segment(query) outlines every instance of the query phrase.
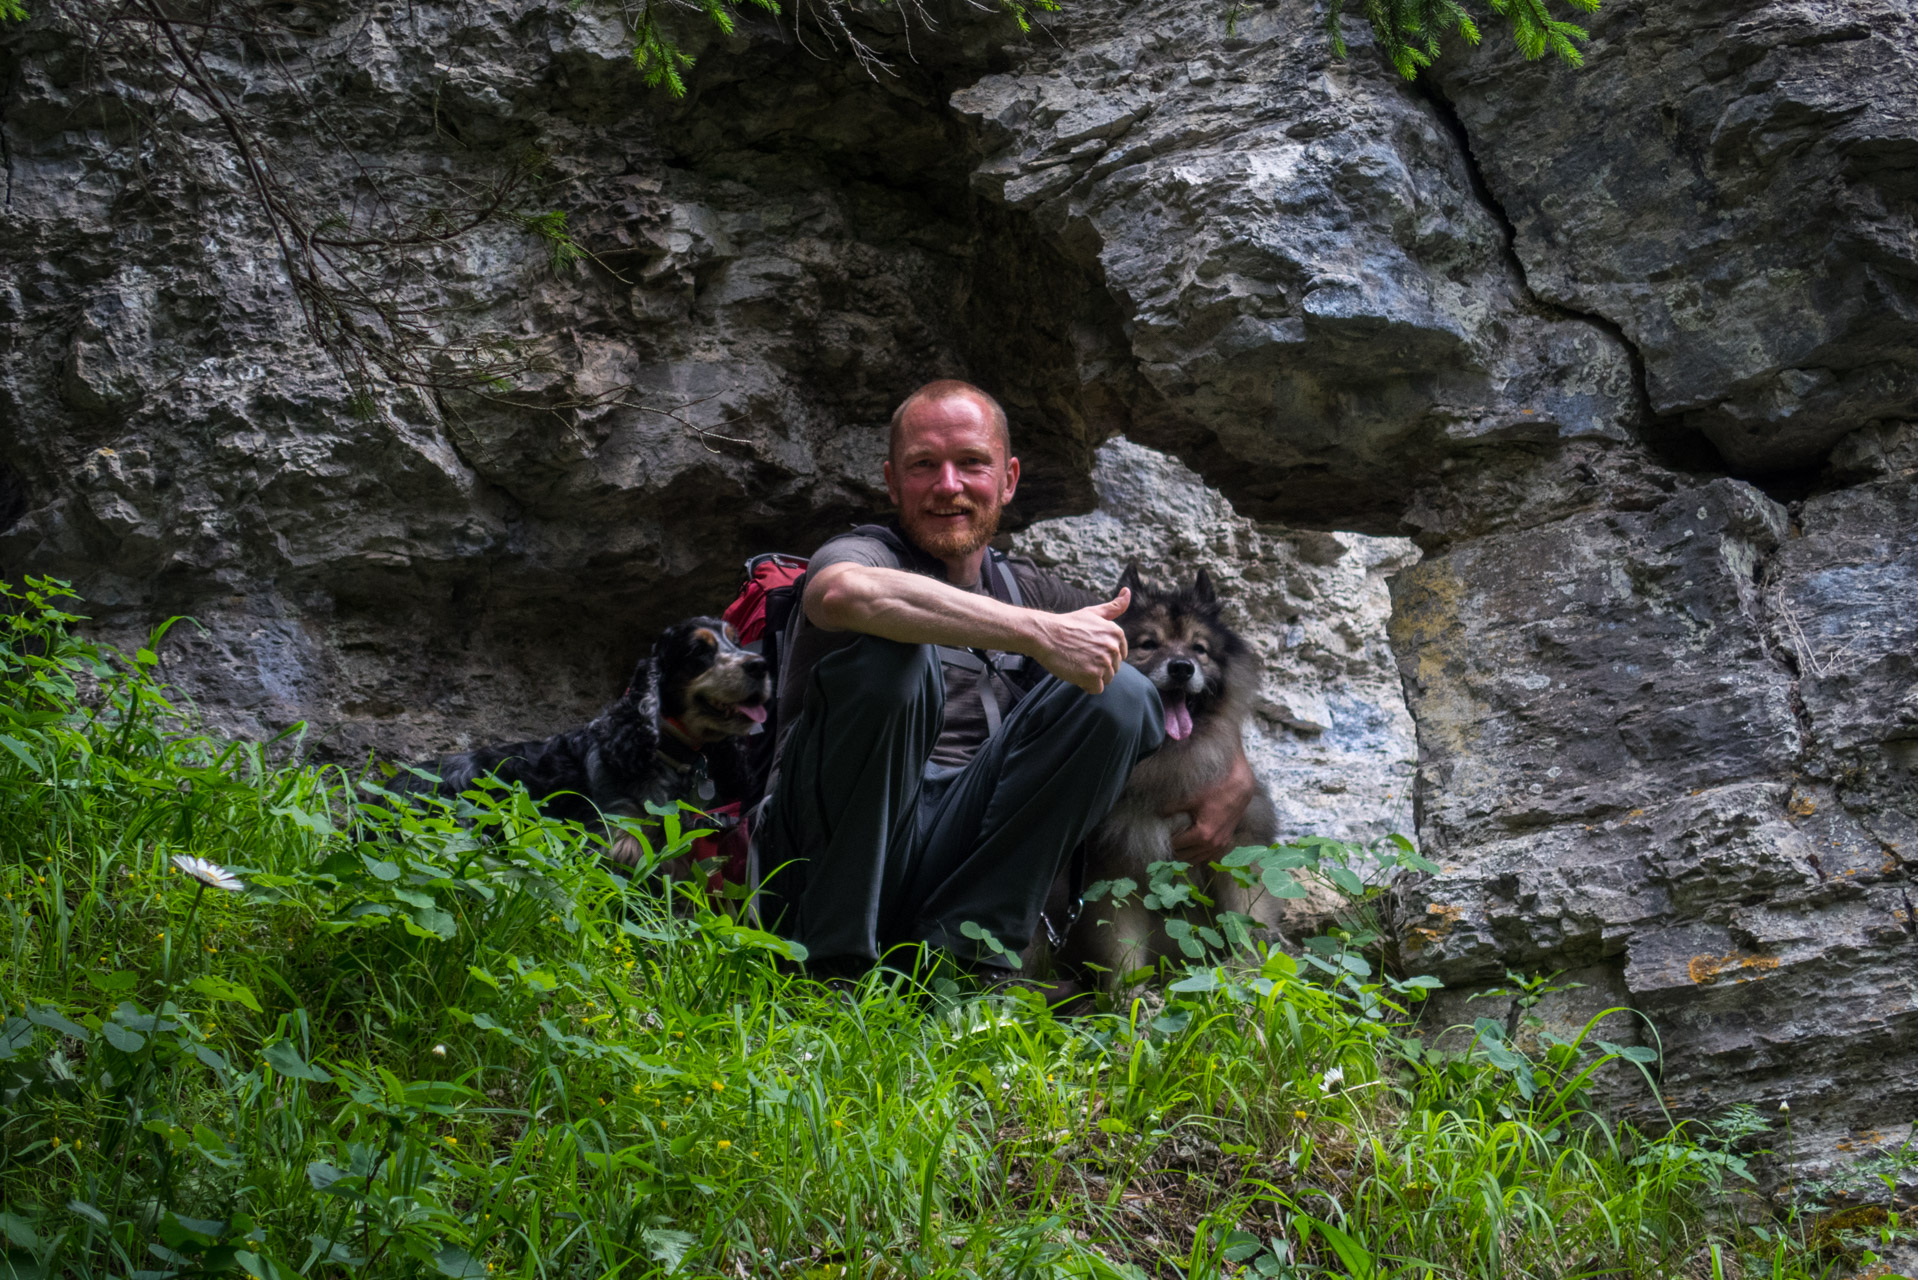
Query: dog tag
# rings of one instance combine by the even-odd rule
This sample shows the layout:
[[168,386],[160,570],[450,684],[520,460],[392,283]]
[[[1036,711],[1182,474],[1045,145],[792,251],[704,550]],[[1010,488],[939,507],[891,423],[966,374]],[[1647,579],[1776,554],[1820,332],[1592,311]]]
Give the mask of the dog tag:
[[711,800],[715,794],[715,786],[710,778],[701,776],[697,785],[696,790],[699,799],[703,801]]

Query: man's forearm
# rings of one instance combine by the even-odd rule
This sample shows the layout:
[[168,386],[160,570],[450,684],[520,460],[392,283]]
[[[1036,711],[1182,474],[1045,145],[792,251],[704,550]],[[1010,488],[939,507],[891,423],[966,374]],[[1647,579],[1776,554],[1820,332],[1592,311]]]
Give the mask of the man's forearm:
[[1006,604],[984,595],[964,591],[923,575],[863,565],[843,564],[828,567],[817,580],[809,584],[803,602],[809,621],[825,630],[859,632],[906,643],[992,649],[1037,656],[1042,648],[1042,631],[1050,614]]

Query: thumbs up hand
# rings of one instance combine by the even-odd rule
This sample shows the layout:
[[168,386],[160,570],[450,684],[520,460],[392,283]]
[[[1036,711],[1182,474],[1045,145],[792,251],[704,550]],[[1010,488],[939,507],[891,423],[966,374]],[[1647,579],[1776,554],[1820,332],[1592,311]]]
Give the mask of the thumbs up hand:
[[1125,634],[1115,621],[1124,614],[1130,603],[1130,589],[1121,589],[1113,599],[1066,614],[1047,615],[1038,652],[1033,655],[1048,672],[1090,693],[1100,693],[1113,678],[1128,652]]

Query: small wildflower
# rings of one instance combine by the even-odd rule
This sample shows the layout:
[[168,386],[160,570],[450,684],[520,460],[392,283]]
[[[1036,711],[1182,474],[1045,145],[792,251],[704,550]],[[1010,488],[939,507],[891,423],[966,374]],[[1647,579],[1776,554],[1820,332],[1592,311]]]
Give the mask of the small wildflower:
[[754,1150],[749,1153],[749,1157],[756,1159],[760,1157],[760,1153],[758,1150]]
[[1321,1093],[1332,1093],[1337,1087],[1342,1087],[1344,1080],[1344,1073],[1341,1066],[1334,1066],[1325,1072],[1320,1083]]
[[436,1057],[444,1058],[447,1054],[446,1046],[443,1044],[436,1044],[432,1047],[431,1052]]
[[173,855],[171,863],[182,872],[198,880],[208,887],[230,892],[238,892],[245,889],[245,883],[221,866],[207,859],[185,855]]
[[1294,1117],[1300,1121],[1305,1121],[1309,1120],[1309,1114],[1303,1110],[1295,1110]]
[[724,1092],[725,1085],[720,1081],[716,1080],[710,1083],[714,1092]]
[[722,1139],[717,1141],[716,1145],[717,1149],[724,1151],[730,1149],[732,1144],[729,1140]]
[[52,1139],[52,1145],[57,1149],[62,1143],[62,1139],[56,1134]]
[[836,1117],[833,1121],[834,1128],[844,1129],[844,1121]]
[[673,1034],[675,1039],[682,1040],[685,1038],[685,1031],[675,1031]]
[[1781,1100],[1778,1109],[1779,1113],[1790,1113],[1789,1100]]
[[449,1146],[457,1146],[457,1138],[452,1135],[446,1135],[444,1138],[444,1142]]

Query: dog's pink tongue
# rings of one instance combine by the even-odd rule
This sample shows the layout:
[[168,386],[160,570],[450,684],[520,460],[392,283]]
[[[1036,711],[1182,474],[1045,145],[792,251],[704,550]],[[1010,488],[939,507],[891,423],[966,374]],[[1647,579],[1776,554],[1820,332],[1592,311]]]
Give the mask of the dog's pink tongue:
[[767,717],[767,709],[763,704],[753,705],[740,704],[735,708],[755,723],[764,723]]
[[1183,740],[1191,734],[1193,727],[1191,715],[1185,701],[1182,699],[1176,702],[1167,703],[1164,708],[1164,719],[1165,731],[1168,737],[1175,740]]

